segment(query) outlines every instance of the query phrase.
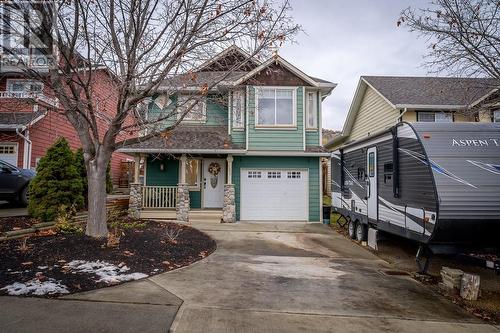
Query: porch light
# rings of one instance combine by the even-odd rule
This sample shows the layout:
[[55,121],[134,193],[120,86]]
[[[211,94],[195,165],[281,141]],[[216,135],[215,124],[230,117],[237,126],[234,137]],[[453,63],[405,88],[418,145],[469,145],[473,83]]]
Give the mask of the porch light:
[[165,170],[165,166],[164,163],[161,163],[160,166],[160,171],[164,171]]

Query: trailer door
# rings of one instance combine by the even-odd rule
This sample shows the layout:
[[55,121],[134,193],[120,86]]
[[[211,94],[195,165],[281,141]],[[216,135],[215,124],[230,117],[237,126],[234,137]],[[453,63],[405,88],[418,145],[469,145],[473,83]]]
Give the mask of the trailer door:
[[378,198],[377,175],[377,152],[376,147],[372,147],[367,150],[367,175],[368,173],[367,182],[367,212],[368,218],[377,221],[378,217],[378,203],[377,196]]

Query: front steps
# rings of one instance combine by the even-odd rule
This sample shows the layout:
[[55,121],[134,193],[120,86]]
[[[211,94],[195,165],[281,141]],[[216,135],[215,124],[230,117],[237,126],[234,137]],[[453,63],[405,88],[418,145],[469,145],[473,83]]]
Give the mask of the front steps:
[[[194,209],[189,211],[189,218],[190,222],[215,222],[219,223],[222,218],[222,210],[214,209],[216,210],[202,209]],[[171,209],[146,209],[141,211],[140,218],[144,219],[165,220],[176,220],[176,211]]]

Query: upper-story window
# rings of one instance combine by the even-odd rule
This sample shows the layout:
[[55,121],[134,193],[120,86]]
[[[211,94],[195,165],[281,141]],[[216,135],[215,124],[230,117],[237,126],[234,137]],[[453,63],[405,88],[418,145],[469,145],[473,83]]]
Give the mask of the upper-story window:
[[245,106],[244,91],[242,90],[235,90],[232,94],[232,114],[233,128],[244,128],[244,112]]
[[497,122],[500,123],[500,110],[494,110],[492,113],[492,120],[493,122]]
[[436,112],[418,112],[417,115],[418,115],[417,120],[419,122],[453,122],[453,117],[452,113]]
[[284,127],[291,126],[295,126],[295,101],[294,103],[295,90],[288,88],[260,88],[257,92],[257,107],[256,126],[266,127],[273,126]]
[[306,115],[307,119],[306,128],[311,129],[316,129],[318,126],[318,113],[317,96],[317,92],[306,92]]
[[[187,121],[200,122],[206,121],[206,99],[199,99],[195,96],[185,95],[179,95],[177,102],[178,107],[177,110],[177,114],[179,118],[185,114],[183,121]],[[186,110],[191,109],[188,111]]]
[[13,80],[9,79],[8,81],[7,79],[7,90],[12,93],[41,93],[43,89],[43,83],[37,81],[29,80]]

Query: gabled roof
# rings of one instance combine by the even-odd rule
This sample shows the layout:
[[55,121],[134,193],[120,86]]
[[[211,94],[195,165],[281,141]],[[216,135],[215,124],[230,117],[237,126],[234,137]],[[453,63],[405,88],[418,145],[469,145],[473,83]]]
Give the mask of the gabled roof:
[[421,110],[457,110],[472,107],[500,88],[500,81],[496,79],[486,78],[421,77],[383,76],[361,76],[352,101],[349,110],[341,135],[336,137],[329,142],[325,146],[337,145],[349,136],[367,87],[371,88],[395,110],[407,108]]
[[204,63],[197,67],[196,72],[224,71],[233,68],[238,62],[242,62],[247,61],[242,67],[237,69],[240,71],[248,71],[253,69],[260,65],[260,61],[256,58],[252,58],[247,52],[235,45],[232,45]]
[[0,129],[11,129],[22,128],[34,124],[43,118],[47,112],[37,111],[35,112],[0,112]]
[[390,102],[393,107],[400,108],[438,107],[439,108],[466,108],[482,97],[488,94],[500,85],[500,81],[495,79],[485,78],[468,78],[446,77],[408,77],[386,76],[363,76],[360,78]]

